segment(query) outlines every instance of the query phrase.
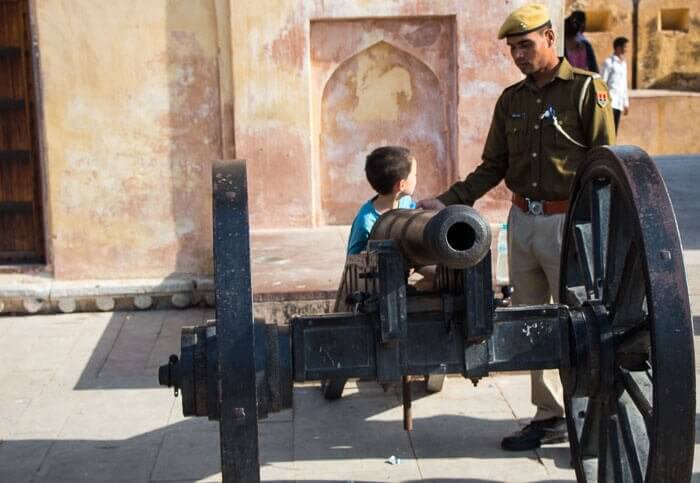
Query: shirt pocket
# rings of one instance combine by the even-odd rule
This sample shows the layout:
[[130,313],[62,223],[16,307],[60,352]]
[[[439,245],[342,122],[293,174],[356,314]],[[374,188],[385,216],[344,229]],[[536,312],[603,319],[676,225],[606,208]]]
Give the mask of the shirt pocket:
[[525,119],[517,118],[511,118],[506,121],[506,133],[509,156],[516,156],[521,154],[526,148],[526,137],[525,135],[526,123]]

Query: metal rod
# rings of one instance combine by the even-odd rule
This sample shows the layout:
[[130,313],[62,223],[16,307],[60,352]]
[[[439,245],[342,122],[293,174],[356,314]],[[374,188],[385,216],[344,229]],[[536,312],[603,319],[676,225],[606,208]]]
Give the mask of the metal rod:
[[403,407],[403,411],[404,429],[407,431],[413,431],[412,408],[411,410],[412,402],[410,380],[410,376],[403,376],[402,379]]

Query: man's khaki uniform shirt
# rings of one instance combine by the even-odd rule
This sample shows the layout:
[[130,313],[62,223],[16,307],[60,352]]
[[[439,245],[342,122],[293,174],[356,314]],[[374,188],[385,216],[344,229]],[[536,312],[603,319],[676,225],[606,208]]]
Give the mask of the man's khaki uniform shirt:
[[504,90],[497,102],[482,157],[483,163],[463,181],[457,183],[437,198],[447,205],[459,203],[471,205],[504,178],[508,188],[515,193],[529,199],[554,201],[567,199],[575,173],[591,147],[615,144],[614,122],[606,85],[597,75],[571,66],[566,59],[562,59],[554,79],[539,90],[530,76]]

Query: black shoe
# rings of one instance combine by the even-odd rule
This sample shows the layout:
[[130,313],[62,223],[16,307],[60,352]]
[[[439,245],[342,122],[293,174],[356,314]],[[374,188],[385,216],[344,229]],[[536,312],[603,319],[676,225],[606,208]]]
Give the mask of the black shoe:
[[510,451],[522,451],[535,449],[544,444],[554,444],[564,442],[568,440],[565,418],[554,418],[538,421],[533,421],[518,432],[504,438],[501,443],[502,449]]

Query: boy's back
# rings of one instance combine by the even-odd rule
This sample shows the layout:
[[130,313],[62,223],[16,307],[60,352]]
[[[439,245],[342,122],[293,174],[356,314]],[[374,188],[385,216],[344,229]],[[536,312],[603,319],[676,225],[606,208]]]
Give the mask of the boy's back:
[[[366,248],[371,231],[378,218],[382,215],[374,208],[373,201],[377,198],[375,197],[363,204],[352,223],[348,244],[347,253],[349,255],[358,254]],[[413,209],[417,206],[410,196],[403,196],[399,201],[398,208],[409,209]]]

